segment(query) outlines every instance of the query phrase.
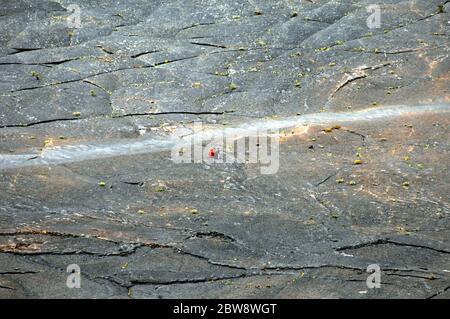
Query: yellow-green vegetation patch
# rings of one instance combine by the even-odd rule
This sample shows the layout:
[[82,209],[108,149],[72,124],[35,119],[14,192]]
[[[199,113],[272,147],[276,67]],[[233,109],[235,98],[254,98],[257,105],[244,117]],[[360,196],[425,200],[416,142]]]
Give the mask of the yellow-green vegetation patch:
[[237,85],[233,83],[232,82],[229,86],[229,89],[232,90],[236,90],[237,89]]
[[159,185],[155,187],[154,190],[156,192],[164,192],[166,191],[166,187],[162,186],[163,185]]
[[351,50],[354,52],[363,52],[367,50],[365,48],[360,46],[361,47],[356,47]]
[[36,80],[40,80],[40,78],[41,78],[39,73],[35,71],[33,71],[31,72],[32,78],[33,76]]

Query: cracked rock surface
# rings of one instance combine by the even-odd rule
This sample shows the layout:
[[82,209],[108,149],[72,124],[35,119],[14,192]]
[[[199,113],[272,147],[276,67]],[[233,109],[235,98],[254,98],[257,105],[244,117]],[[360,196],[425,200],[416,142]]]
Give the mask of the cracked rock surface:
[[[127,1],[83,0],[0,0],[0,223],[0,298],[450,298],[449,144],[450,104],[450,1],[440,0],[348,0],[274,1],[131,0]],[[261,174],[260,163],[176,163],[169,142],[175,129],[191,129],[200,120],[208,132],[262,124],[273,127],[285,119],[303,124],[283,126],[275,135],[279,145],[279,166],[275,174]],[[381,289],[367,288],[367,266],[375,263],[381,267]],[[81,289],[67,288],[67,266],[73,264],[81,266]],[[368,28],[369,5],[380,5],[380,28]],[[69,24],[71,3],[80,6],[80,28]],[[123,147],[150,140],[148,152]],[[114,153],[114,147],[127,150]]]

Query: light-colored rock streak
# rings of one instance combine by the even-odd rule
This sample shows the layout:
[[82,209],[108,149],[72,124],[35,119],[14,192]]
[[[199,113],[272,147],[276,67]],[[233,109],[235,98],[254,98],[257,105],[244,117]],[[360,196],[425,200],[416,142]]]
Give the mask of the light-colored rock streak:
[[431,105],[406,106],[402,105],[366,109],[359,111],[336,113],[317,113],[274,120],[261,120],[240,124],[234,127],[209,127],[199,132],[195,132],[181,139],[175,134],[165,136],[148,138],[144,137],[131,141],[118,140],[113,142],[102,144],[85,144],[60,146],[49,148],[38,154],[8,154],[0,155],[0,170],[32,166],[42,166],[84,161],[119,156],[129,156],[167,150],[180,146],[189,145],[191,137],[197,140],[208,140],[225,137],[229,138],[247,136],[253,136],[254,134],[294,128],[300,126],[309,125],[347,123],[359,121],[365,121],[389,119],[396,117],[408,115],[418,115],[428,113],[445,113],[450,112],[450,104],[435,104]]

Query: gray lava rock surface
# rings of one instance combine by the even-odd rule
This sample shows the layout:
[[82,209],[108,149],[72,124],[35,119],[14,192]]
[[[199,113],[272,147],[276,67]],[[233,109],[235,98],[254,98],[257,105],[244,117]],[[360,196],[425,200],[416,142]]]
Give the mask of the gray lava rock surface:
[[[267,1],[139,0],[115,1],[98,0],[16,1],[0,0],[0,160],[30,156],[23,163],[31,163],[53,149],[79,146],[80,154],[88,149],[86,145],[125,145],[147,138],[165,141],[177,128],[189,128],[199,120],[211,131],[264,121],[268,123],[315,114],[361,112],[382,107],[444,105],[432,112],[405,112],[400,115],[356,121],[316,122],[282,130],[279,135],[279,170],[273,175],[261,175],[259,163],[175,163],[169,149],[53,164],[0,167],[0,298],[439,298],[449,298],[450,278],[449,162],[450,59],[449,55],[450,1],[441,0],[358,0]],[[67,265],[79,264],[82,280],[80,289],[67,288]],[[381,267],[381,289],[369,289],[366,283],[370,263]],[[367,23],[373,3],[380,8],[380,27],[369,28]],[[78,4],[81,24],[76,29],[70,22],[74,12],[69,11],[71,4]]]

